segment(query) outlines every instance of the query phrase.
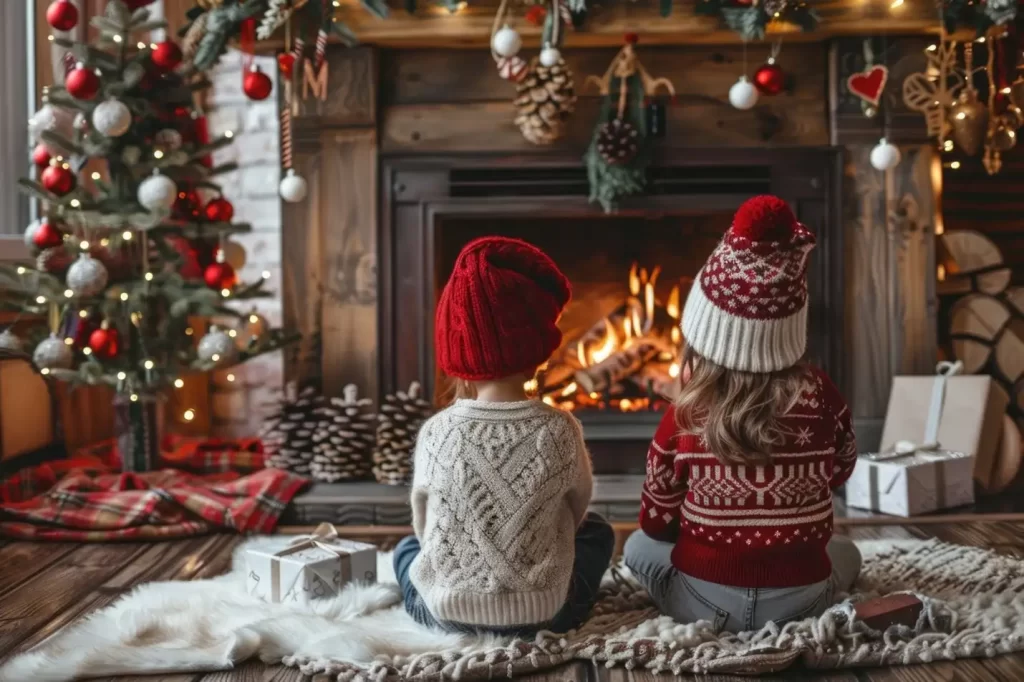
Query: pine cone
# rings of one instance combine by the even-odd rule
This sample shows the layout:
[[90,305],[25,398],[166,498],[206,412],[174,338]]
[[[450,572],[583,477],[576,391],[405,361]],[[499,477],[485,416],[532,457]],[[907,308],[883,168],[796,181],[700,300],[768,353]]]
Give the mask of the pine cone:
[[371,455],[375,441],[375,428],[376,416],[372,411],[373,401],[367,398],[359,399],[356,385],[350,384],[343,389],[344,398],[334,398],[323,402],[317,412],[321,419],[321,425],[313,436],[313,455],[310,467],[313,478],[319,481],[332,483],[344,480],[356,480],[368,478],[371,472]]
[[413,382],[406,393],[400,392],[385,396],[381,406],[376,435],[376,447],[373,454],[373,473],[378,482],[390,485],[405,485],[411,482],[413,458],[417,433],[422,425],[434,412],[433,404],[421,397],[421,385],[417,382]]
[[567,122],[574,110],[576,98],[572,73],[562,60],[550,67],[543,67],[536,58],[530,64],[528,73],[517,86],[517,96],[514,102],[517,112],[515,120],[525,138],[533,144],[547,145],[552,143],[564,135]]
[[615,118],[601,126],[598,132],[597,149],[602,158],[610,165],[624,165],[632,161],[638,151],[639,133],[633,125],[619,118]]
[[264,446],[264,451],[268,455],[267,466],[287,470],[305,476],[310,475],[310,462],[313,456],[313,436],[321,429],[320,419],[317,413],[323,402],[323,397],[312,387],[305,388],[296,395],[296,386],[290,383],[286,388],[284,397],[277,403],[275,412],[266,418],[259,434]]

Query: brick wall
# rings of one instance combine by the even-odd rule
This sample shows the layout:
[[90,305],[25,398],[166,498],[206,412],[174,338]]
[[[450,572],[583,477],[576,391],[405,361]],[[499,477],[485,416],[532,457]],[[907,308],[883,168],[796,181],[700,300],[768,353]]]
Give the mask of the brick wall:
[[[274,327],[281,324],[281,201],[278,194],[280,170],[276,66],[274,58],[258,58],[257,63],[275,82],[275,89],[270,98],[261,102],[250,101],[241,90],[242,74],[242,54],[233,50],[224,56],[216,68],[209,74],[213,84],[207,104],[207,113],[211,136],[217,136],[229,130],[235,133],[235,143],[215,154],[215,163],[237,161],[240,169],[217,178],[225,196],[235,206],[235,220],[252,224],[252,232],[231,237],[246,250],[246,264],[238,274],[242,282],[255,281],[265,270],[271,274],[267,287],[275,293],[274,298],[259,299],[243,307],[247,312],[253,305]],[[270,400],[273,389],[281,387],[283,375],[283,359],[280,351],[261,356],[233,368],[215,373],[212,392],[212,426],[217,435],[255,435],[262,415],[261,405]]]

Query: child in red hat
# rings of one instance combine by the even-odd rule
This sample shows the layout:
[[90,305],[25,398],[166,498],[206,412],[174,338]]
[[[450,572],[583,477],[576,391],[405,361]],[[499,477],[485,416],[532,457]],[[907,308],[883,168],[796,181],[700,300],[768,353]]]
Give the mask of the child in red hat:
[[515,239],[491,237],[474,240],[462,250],[441,296],[435,317],[435,346],[439,368],[459,383],[458,399],[423,425],[417,439],[411,500],[415,534],[400,542],[394,554],[395,573],[403,591],[406,610],[420,623],[448,630],[523,634],[545,629],[562,632],[578,627],[588,615],[614,548],[614,533],[603,517],[587,511],[592,491],[591,465],[579,422],[569,413],[528,398],[523,385],[562,343],[557,321],[570,297],[570,284],[551,259],[536,247]]
[[649,450],[640,517],[641,528],[626,543],[624,560],[662,612],[682,622],[707,621],[717,630],[744,631],[823,613],[837,594],[850,591],[862,563],[857,548],[846,538],[833,535],[832,490],[842,485],[853,471],[857,454],[849,409],[826,373],[802,363],[806,345],[807,303],[806,263],[816,240],[780,198],[764,196],[748,200],[739,210],[730,229],[698,275],[685,306],[682,329],[686,345],[684,363],[689,373],[674,406],[663,418]]

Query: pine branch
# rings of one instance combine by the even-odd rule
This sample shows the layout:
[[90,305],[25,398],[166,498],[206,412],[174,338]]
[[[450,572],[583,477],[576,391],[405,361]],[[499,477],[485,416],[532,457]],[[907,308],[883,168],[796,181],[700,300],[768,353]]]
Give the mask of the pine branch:
[[49,148],[58,150],[69,156],[87,156],[86,150],[67,139],[49,130],[46,130],[41,133],[41,139],[47,144]]
[[60,198],[44,189],[40,184],[32,180],[24,178],[21,178],[17,181],[19,190],[42,201],[52,203],[60,203]]

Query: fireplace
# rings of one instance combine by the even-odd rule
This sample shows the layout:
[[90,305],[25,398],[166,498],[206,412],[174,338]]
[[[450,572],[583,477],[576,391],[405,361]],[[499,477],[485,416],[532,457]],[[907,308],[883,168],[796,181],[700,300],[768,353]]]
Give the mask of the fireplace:
[[433,309],[460,248],[475,237],[491,234],[520,237],[544,249],[567,275],[573,287],[573,298],[560,321],[564,343],[526,387],[546,402],[573,411],[581,421],[598,472],[630,473],[642,471],[644,447],[670,400],[679,372],[681,310],[695,275],[717,243],[739,204],[754,194],[772,192],[790,201],[802,221],[818,234],[819,245],[810,262],[809,357],[842,383],[843,295],[841,237],[836,213],[840,170],[832,150],[757,150],[689,154],[687,159],[665,159],[649,171],[651,193],[625,205],[611,216],[588,204],[585,172],[578,165],[558,164],[546,159],[432,159],[394,160],[385,165],[385,202],[380,239],[380,383],[389,391],[419,380],[440,405],[446,397],[446,381],[436,370],[433,354]]

